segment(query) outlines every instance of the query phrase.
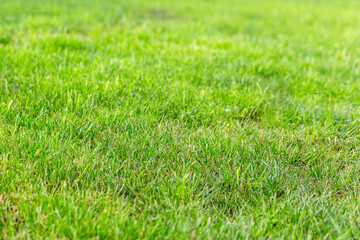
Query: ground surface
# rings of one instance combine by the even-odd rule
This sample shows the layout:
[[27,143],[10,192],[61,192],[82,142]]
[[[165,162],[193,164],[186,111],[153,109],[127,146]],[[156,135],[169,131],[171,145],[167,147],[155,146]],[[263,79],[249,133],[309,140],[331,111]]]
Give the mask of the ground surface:
[[360,238],[360,157],[359,153],[360,99],[360,1],[282,0],[273,1],[189,0],[177,1],[115,0],[0,0],[0,238],[142,238],[224,239],[264,237],[297,239],[302,238]]

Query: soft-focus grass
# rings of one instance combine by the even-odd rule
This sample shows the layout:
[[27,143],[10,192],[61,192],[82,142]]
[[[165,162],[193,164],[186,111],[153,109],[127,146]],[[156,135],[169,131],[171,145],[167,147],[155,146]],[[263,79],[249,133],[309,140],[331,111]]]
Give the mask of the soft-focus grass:
[[360,182],[359,129],[360,103],[360,5],[358,1],[272,0],[185,0],[181,1],[111,0],[0,0],[0,238],[60,238],[83,239],[166,238],[179,239],[289,238],[347,239],[360,237]]

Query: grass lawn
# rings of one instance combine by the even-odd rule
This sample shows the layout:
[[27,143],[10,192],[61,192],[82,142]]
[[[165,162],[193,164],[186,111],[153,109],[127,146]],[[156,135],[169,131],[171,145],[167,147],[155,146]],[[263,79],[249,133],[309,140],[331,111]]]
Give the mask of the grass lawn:
[[249,239],[258,238],[307,239],[339,239],[360,238],[360,7],[360,2],[355,0],[117,0],[0,0],[0,238],[39,239]]

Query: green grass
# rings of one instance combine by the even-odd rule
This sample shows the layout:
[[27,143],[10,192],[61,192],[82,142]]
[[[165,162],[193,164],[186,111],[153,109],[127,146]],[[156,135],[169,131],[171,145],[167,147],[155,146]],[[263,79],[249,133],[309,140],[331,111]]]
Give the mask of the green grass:
[[265,238],[298,239],[339,239],[360,238],[360,141],[360,2],[353,0],[185,0],[181,1],[163,0],[0,0],[0,238],[68,239],[242,239]]

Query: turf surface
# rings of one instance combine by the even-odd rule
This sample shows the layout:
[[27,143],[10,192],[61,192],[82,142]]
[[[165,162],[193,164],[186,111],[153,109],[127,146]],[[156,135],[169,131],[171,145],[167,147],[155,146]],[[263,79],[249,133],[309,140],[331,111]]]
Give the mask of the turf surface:
[[145,239],[219,239],[274,238],[297,239],[301,238],[346,239],[360,237],[360,157],[359,152],[360,118],[360,2],[348,0],[237,0],[151,0],[0,0],[0,238]]

